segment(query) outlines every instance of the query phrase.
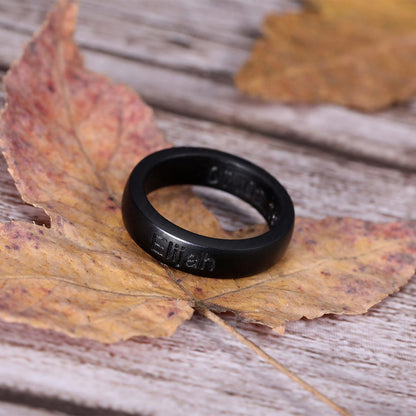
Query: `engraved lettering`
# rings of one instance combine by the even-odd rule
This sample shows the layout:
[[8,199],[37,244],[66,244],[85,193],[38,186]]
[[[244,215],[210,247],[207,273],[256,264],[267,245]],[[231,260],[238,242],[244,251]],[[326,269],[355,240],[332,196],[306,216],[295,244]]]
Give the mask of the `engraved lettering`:
[[226,189],[233,183],[233,172],[227,169],[225,169],[223,175],[224,175],[223,178],[222,186],[225,190]]
[[210,257],[208,253],[205,253],[203,257],[201,269],[200,267],[201,272],[203,269],[204,271],[207,266],[208,271],[212,272],[213,271],[215,270],[215,262],[214,258]]
[[161,236],[154,233],[152,237],[151,247],[151,251],[152,251],[160,256],[164,257],[165,255],[166,246],[168,245],[168,240],[165,238]]
[[249,199],[250,201],[252,198],[252,196],[255,190],[256,186],[255,182],[253,180],[249,180],[251,181],[248,181],[245,187],[244,193],[245,191],[245,197]]
[[208,184],[213,185],[217,185],[219,181],[219,170],[218,166],[215,165],[211,167],[209,172],[208,175]]
[[185,266],[189,268],[196,269],[198,269],[199,261],[199,257],[195,254],[188,254],[190,255],[186,256],[185,262]]
[[270,226],[275,226],[279,219],[279,216],[277,212],[272,212],[268,217],[267,222],[268,222]]
[[267,190],[261,185],[244,173],[237,170],[233,170],[232,166],[224,166],[212,165],[208,173],[207,184],[223,190],[229,191],[235,195],[245,200],[255,207],[266,219],[269,225],[274,225],[278,221],[279,215],[274,202],[270,200],[270,197]]
[[246,198],[246,190],[248,182],[247,183],[247,178],[241,175],[236,174],[233,177],[232,185],[233,191],[236,195],[242,197],[242,198]]
[[193,252],[185,249],[187,247],[169,240],[161,235],[154,233],[152,237],[150,249],[167,263],[177,268],[184,268],[203,271],[206,270],[212,272],[215,270],[215,259],[206,252]]
[[180,265],[180,263],[182,258],[183,252],[185,248],[176,243],[174,245],[171,241],[168,246],[169,247],[170,245],[173,249],[169,252],[167,251],[164,256],[167,261],[174,263]]
[[279,218],[279,214],[275,204],[272,200],[271,202],[269,202],[267,207],[268,211],[266,218],[269,225],[272,226],[273,226],[278,222]]
[[210,185],[218,187],[223,189],[227,189],[230,185],[234,185],[234,176],[235,176],[233,171],[227,168],[220,168],[214,164],[210,169],[208,173],[207,182]]
[[265,194],[262,188],[256,188],[253,193],[253,204],[257,205],[255,206],[260,206],[264,203],[265,199]]
[[169,258],[171,256],[173,244],[172,242],[169,242],[168,247],[166,251],[166,258]]

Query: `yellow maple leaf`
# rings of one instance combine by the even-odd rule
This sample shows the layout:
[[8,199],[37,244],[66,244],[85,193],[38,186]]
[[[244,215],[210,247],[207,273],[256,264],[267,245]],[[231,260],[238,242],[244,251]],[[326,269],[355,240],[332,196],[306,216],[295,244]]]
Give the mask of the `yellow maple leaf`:
[[339,104],[367,111],[376,111],[394,103],[407,100],[416,94],[416,79],[414,75],[416,68],[416,3],[412,0],[381,0],[374,2],[355,0],[306,0],[306,10],[300,13],[267,16],[263,26],[264,38],[257,41],[249,59],[236,76],[236,85],[243,91],[251,95],[269,100],[274,99],[289,103],[312,103],[327,102]]
[[[137,335],[168,336],[198,308],[220,311],[231,310],[241,319],[267,325],[282,333],[285,321],[303,317],[314,318],[326,313],[361,313],[408,281],[413,274],[416,261],[416,225],[401,223],[377,224],[351,219],[327,219],[319,221],[303,218],[297,220],[293,241],[285,258],[266,272],[247,278],[223,280],[187,275],[159,263],[139,248],[130,238],[122,223],[120,204],[123,187],[133,166],[146,155],[168,145],[155,128],[151,110],[128,88],[85,69],[77,47],[73,41],[77,7],[74,1],[60,0],[43,27],[27,46],[21,59],[13,64],[5,79],[7,106],[1,117],[1,144],[11,173],[24,200],[45,210],[52,220],[50,228],[19,222],[0,224],[0,318],[7,321],[27,323],[36,327],[55,329],[73,336],[90,338],[106,342],[118,341]],[[190,191],[176,188],[161,191],[152,196],[152,203],[169,219],[196,232],[224,238],[246,235],[248,231],[231,235],[222,230],[215,218]]]

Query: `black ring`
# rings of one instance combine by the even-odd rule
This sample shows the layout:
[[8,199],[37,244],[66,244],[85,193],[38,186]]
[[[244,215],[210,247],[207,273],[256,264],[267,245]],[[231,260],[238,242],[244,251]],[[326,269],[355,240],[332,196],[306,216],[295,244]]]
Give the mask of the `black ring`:
[[[236,278],[250,275],[266,270],[282,257],[290,241],[294,224],[294,208],[290,196],[281,184],[264,170],[245,160],[227,153],[205,148],[179,147],[158,151],[146,157],[133,169],[124,191],[122,209],[124,223],[129,233],[136,243],[155,258],[168,265],[193,274],[209,277],[224,278]],[[150,203],[146,195],[159,188],[178,184],[199,185],[215,188],[226,191],[244,200],[258,210],[266,220],[270,229],[264,234],[251,238],[236,240],[212,238],[200,235],[181,228],[161,216]]]

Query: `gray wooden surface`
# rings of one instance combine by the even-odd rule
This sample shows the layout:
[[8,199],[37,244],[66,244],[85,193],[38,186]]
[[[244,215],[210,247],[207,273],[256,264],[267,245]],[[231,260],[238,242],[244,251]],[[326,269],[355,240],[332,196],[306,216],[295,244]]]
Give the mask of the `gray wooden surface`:
[[[294,198],[298,215],[316,217],[349,216],[377,221],[416,220],[416,104],[409,103],[372,115],[328,105],[308,107],[261,103],[244,97],[233,86],[231,77],[246,58],[264,15],[271,11],[297,10],[300,4],[289,0],[175,0],[117,0],[82,0],[77,38],[85,51],[87,66],[135,88],[155,108],[158,126],[172,143],[210,146],[241,155],[266,168],[286,185]],[[136,338],[116,345],[104,345],[87,340],[71,339],[55,332],[38,330],[21,325],[0,323],[0,415],[50,416],[55,415],[276,415],[329,415],[336,414],[253,354],[220,328],[200,316],[196,316],[169,339]],[[231,315],[225,318],[269,353],[355,415],[416,415],[416,278],[402,290],[374,307],[366,315],[351,317],[328,316],[312,321],[304,320],[289,324],[284,338],[266,328],[235,322]],[[53,2],[49,0],[0,0],[0,68],[5,71],[12,60],[18,58],[23,45],[42,21]],[[42,213],[21,203],[2,158],[0,164],[0,220],[44,218]],[[239,206],[222,204],[208,197],[207,203],[219,215],[225,227],[244,226]]]

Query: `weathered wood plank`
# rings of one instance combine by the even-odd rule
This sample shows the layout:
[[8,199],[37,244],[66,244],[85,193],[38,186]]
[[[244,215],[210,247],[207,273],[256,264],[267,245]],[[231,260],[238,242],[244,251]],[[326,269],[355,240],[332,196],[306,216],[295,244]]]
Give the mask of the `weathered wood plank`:
[[6,163],[2,155],[0,161],[0,221],[4,222],[12,220],[20,220],[40,222],[48,221],[43,211],[23,203],[7,170]]
[[[164,40],[168,39],[161,33],[171,33],[173,39],[177,36],[188,36],[193,41],[206,40],[220,44],[227,44],[245,48],[250,47],[253,36],[257,35],[265,15],[274,12],[292,12],[300,9],[302,0],[264,0],[253,7],[253,3],[248,0],[201,0],[197,2],[190,0],[180,0],[174,3],[169,0],[157,0],[149,2],[144,1],[120,0],[116,2],[97,0],[79,0],[83,11],[80,16],[80,21],[92,27],[80,29],[87,39],[99,41],[102,46],[109,46],[96,37],[98,33],[109,40],[110,44],[117,45],[121,39],[125,38],[122,42],[129,40],[128,35],[131,30],[146,34],[148,29],[156,31],[151,33]],[[33,30],[34,26],[39,26],[48,10],[53,6],[56,0],[39,0],[35,2],[28,0],[18,0],[13,2],[9,0],[0,0],[0,22],[11,22],[18,27],[24,30]],[[130,39],[132,50],[141,51],[140,42],[133,42],[140,39]],[[123,30],[119,30],[121,25],[115,21],[123,22]],[[117,26],[118,33],[112,31]],[[108,28],[103,23],[110,24]]]
[[[331,105],[311,106],[294,106],[260,103],[242,96],[231,83],[231,78],[249,52],[253,28],[257,26],[263,14],[271,10],[273,2],[266,2],[262,7],[240,0],[225,2],[220,13],[216,2],[207,0],[197,4],[182,0],[175,3],[175,7],[162,0],[141,6],[128,0],[114,3],[90,0],[81,2],[81,21],[78,38],[86,50],[87,61],[91,68],[105,73],[118,80],[129,84],[139,91],[148,102],[163,109],[196,117],[244,127],[289,141],[293,141],[324,148],[329,152],[340,152],[366,160],[415,171],[416,141],[414,137],[414,107],[410,105],[399,112],[395,111],[369,115]],[[0,15],[0,40],[3,46],[0,52],[0,64],[7,65],[18,55],[22,45],[42,19],[45,11],[52,4],[52,0],[43,0],[39,2],[0,0],[3,11]],[[242,41],[228,41],[220,36],[222,32],[226,37],[233,33]],[[276,7],[287,8],[291,4],[287,2],[276,2]]]

